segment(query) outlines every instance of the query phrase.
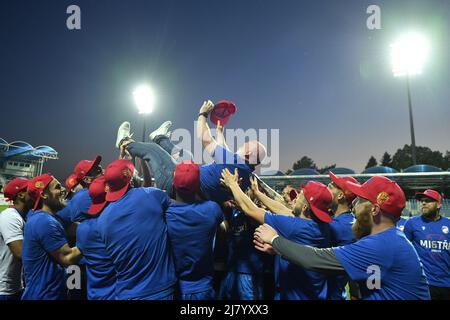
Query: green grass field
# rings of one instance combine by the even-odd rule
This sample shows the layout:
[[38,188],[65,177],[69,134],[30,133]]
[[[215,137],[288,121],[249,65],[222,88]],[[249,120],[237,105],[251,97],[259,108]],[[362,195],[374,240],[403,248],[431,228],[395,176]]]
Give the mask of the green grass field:
[[5,205],[0,205],[0,212],[7,208],[9,206]]

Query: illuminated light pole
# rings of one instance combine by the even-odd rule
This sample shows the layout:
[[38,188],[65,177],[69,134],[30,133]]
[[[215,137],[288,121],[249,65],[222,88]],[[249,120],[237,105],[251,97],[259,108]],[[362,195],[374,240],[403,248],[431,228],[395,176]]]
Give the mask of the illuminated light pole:
[[133,95],[134,101],[138,109],[139,113],[143,115],[143,130],[142,141],[145,142],[146,126],[146,116],[152,112],[154,105],[155,101],[155,97],[153,92],[151,88],[147,85],[140,85],[133,91]]
[[400,77],[405,76],[406,80],[409,114],[411,137],[411,150],[413,165],[417,164],[415,139],[413,119],[410,85],[410,77],[414,75],[418,75],[422,73],[423,67],[428,57],[429,51],[429,45],[427,40],[422,34],[411,32],[398,39],[396,42],[390,45],[391,51],[392,70],[394,77]]

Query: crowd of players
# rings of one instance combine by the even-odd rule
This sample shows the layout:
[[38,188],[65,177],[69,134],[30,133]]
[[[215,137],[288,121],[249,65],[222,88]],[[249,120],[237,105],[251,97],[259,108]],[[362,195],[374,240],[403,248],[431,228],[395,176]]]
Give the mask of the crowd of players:
[[[49,173],[29,179],[15,178],[4,189],[4,196],[11,201],[11,206],[0,213],[0,300],[55,300],[64,299],[117,300],[212,300],[216,299],[251,300],[269,299],[284,300],[343,300],[347,299],[406,300],[450,299],[450,220],[439,214],[443,196],[432,189],[415,195],[421,202],[422,215],[409,219],[401,230],[396,227],[405,206],[405,195],[397,183],[383,176],[376,176],[361,185],[354,178],[337,176],[330,172],[331,183],[327,186],[318,182],[311,181],[297,188],[287,187],[279,197],[252,173],[265,157],[265,147],[257,141],[249,141],[234,153],[228,149],[223,134],[223,127],[235,108],[230,101],[222,101],[215,105],[209,100],[204,102],[198,114],[197,131],[204,148],[213,158],[213,163],[200,165],[193,162],[192,154],[173,145],[170,139],[170,122],[165,123],[150,135],[150,143],[134,142],[128,121],[120,125],[116,145],[120,151],[120,157],[102,169],[101,158],[80,161],[66,181],[66,189]],[[66,269],[73,265],[81,266],[82,274],[82,291],[68,290]],[[212,136],[207,120],[209,116],[219,128],[216,138]],[[142,178],[137,177],[133,160],[140,159]]]

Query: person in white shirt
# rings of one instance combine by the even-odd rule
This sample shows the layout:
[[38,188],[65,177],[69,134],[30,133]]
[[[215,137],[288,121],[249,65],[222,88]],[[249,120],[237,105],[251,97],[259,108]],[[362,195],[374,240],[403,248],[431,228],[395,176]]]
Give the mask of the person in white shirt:
[[30,209],[32,204],[29,196],[27,192],[27,186],[28,180],[23,178],[15,178],[4,187],[4,195],[8,200],[12,201],[12,205],[0,213],[0,300],[19,300],[23,289],[22,276],[22,260],[21,262],[24,221],[24,218]]

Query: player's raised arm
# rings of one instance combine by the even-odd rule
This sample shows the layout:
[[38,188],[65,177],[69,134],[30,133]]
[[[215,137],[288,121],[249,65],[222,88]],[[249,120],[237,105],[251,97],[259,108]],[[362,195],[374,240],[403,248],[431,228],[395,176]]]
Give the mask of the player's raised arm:
[[222,177],[221,182],[230,189],[232,193],[236,203],[241,210],[243,212],[251,218],[258,222],[259,224],[263,224],[264,220],[265,210],[256,206],[252,201],[242,190],[239,185],[238,181],[239,181],[238,171],[236,168],[234,175],[230,173],[228,169],[224,169],[222,172]]
[[208,100],[204,102],[199,111],[197,125],[197,138],[201,140],[203,146],[207,151],[211,155],[212,155],[217,145],[216,140],[212,137],[211,131],[207,122],[207,119],[210,113],[214,106],[213,101]]
[[229,148],[226,142],[224,134],[224,125],[223,127],[220,121],[218,121],[216,129],[216,142],[223,147],[228,150],[229,150]]
[[258,182],[256,178],[253,176],[249,178],[251,183],[251,188],[254,194],[262,203],[265,206],[272,212],[276,214],[282,214],[287,215],[294,216],[292,209],[288,208],[278,201],[272,199],[259,190],[258,186]]

